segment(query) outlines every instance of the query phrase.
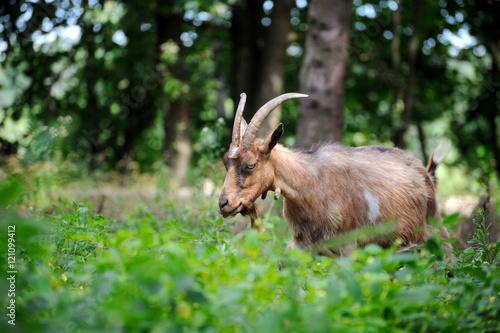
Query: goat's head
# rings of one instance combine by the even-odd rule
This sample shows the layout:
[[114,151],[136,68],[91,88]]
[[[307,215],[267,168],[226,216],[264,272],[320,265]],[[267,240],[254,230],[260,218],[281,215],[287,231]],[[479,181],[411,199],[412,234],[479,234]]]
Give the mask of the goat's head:
[[265,163],[269,160],[272,150],[283,134],[283,124],[279,125],[272,134],[265,139],[256,139],[259,128],[270,113],[278,106],[285,101],[295,98],[307,97],[307,95],[295,93],[284,94],[268,102],[258,110],[248,125],[243,118],[243,111],[246,100],[246,94],[242,93],[240,99],[233,128],[232,142],[224,157],[224,162],[227,172],[225,180],[219,200],[219,211],[225,217],[233,217],[239,213],[243,215],[255,212],[254,202],[260,195],[265,194],[272,184],[274,173],[273,167]]

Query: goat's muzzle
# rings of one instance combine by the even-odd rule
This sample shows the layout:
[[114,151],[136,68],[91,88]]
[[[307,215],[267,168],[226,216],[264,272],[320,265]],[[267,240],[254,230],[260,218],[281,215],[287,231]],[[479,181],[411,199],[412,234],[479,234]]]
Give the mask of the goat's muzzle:
[[219,199],[219,211],[221,215],[225,218],[230,218],[235,216],[240,213],[243,215],[247,215],[255,210],[253,203],[246,203],[242,201],[238,201],[230,202],[225,195],[221,195]]
[[225,196],[221,195],[219,199],[219,211],[224,218],[233,217],[242,211],[244,208],[243,204],[240,202],[232,202],[230,203],[228,199]]

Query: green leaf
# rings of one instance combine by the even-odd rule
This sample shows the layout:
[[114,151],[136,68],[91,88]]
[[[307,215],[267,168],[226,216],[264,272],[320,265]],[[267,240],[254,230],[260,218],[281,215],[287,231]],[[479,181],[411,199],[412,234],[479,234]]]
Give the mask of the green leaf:
[[430,300],[431,296],[428,289],[424,288],[420,288],[416,290],[409,289],[403,290],[397,293],[394,297],[397,301],[397,304],[403,308],[407,307],[420,306]]
[[492,244],[493,249],[492,256],[491,260],[494,261],[500,250],[500,240],[496,243]]
[[20,196],[22,193],[24,185],[18,177],[14,177],[10,180],[0,185],[0,205],[9,205],[14,203],[18,201]]
[[344,264],[341,273],[342,276],[348,293],[351,297],[354,302],[358,302],[362,303],[363,301],[363,293],[360,285],[358,281],[351,268],[348,266]]
[[60,214],[63,214],[63,212],[61,208],[57,205],[53,204],[52,206],[54,210]]
[[83,214],[89,211],[89,208],[87,207],[81,207],[77,209],[77,213],[78,212],[81,214]]
[[76,240],[88,240],[88,241],[92,239],[90,236],[91,235],[75,234],[67,234],[70,235],[70,238]]
[[460,217],[460,213],[456,213],[445,217],[443,220],[443,224],[446,228],[450,228],[456,224],[459,220]]
[[426,246],[430,253],[433,254],[441,260],[442,259],[444,255],[444,251],[442,247],[440,245],[435,238],[432,237],[427,240]]
[[190,232],[183,231],[182,233],[181,231],[180,237],[182,237],[182,238],[190,240],[197,239],[199,238],[198,235]]

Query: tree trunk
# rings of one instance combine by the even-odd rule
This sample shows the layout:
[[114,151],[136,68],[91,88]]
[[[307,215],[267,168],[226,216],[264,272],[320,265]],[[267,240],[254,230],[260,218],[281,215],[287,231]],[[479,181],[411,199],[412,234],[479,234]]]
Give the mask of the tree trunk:
[[428,161],[428,157],[426,150],[426,141],[424,132],[423,127],[421,122],[418,122],[417,125],[418,134],[423,160],[424,165],[427,165]]
[[[391,61],[393,77],[398,79],[396,80],[386,80],[392,92],[393,98],[391,108],[395,125],[398,123],[404,108],[404,103],[402,99],[403,81],[401,75],[401,51],[400,47],[401,43],[401,34],[400,29],[403,0],[401,0],[396,11],[392,15],[392,28],[393,38],[391,42]],[[395,126],[396,130],[399,126]]]
[[341,141],[344,121],[345,91],[345,83],[348,66],[350,28],[351,30],[352,0],[314,0],[309,3],[308,24],[309,29],[306,37],[305,56],[300,75],[300,92],[309,94],[309,98],[300,100],[300,105],[296,141],[297,146],[305,147],[321,140],[328,140]]
[[[165,133],[164,148],[164,154],[166,163],[170,167],[173,180],[173,186],[178,187],[188,185],[188,170],[191,162],[192,152],[190,129],[189,103],[185,93],[182,93],[174,99],[170,98],[169,109],[164,118],[164,129]],[[162,44],[169,41],[173,42],[178,46],[179,50],[177,61],[166,68],[170,75],[182,85],[184,85],[187,79],[183,61],[183,45],[180,39],[183,23],[183,13],[174,11],[173,1],[167,1],[167,5],[161,2],[157,2],[157,25],[158,33],[157,46],[159,50]]]
[[100,109],[98,104],[96,87],[97,81],[95,63],[96,62],[95,55],[95,46],[93,42],[94,34],[91,27],[86,27],[86,33],[88,41],[87,46],[88,57],[85,71],[86,79],[87,103],[87,112],[89,112],[93,128],[87,139],[89,139],[92,146],[92,155],[91,168],[94,169],[101,167],[104,162],[104,158],[102,155],[103,146],[101,140],[101,136],[102,132],[99,125],[101,118],[105,117]]
[[165,156],[167,164],[170,168],[172,176],[172,186],[175,188],[188,185],[188,172],[192,156],[192,149],[189,122],[190,124],[189,106],[186,100],[178,100],[170,103],[170,110],[164,119],[165,139]]
[[[496,112],[492,111],[488,112],[488,122],[490,127],[491,133],[491,144],[493,148],[493,152],[496,174],[497,172],[497,177],[500,177],[500,155],[499,140],[498,129],[497,116]],[[494,111],[495,107],[493,107]]]
[[[137,139],[142,131],[140,127],[140,115],[143,109],[139,102],[129,102],[127,110],[128,110],[127,125],[124,131],[124,143],[119,152],[121,159],[125,163],[123,171],[126,172],[128,162],[132,161],[135,154],[134,150]],[[127,89],[127,91],[131,91],[131,89]],[[129,92],[126,96],[130,96]]]
[[409,42],[408,51],[408,76],[404,94],[404,105],[400,125],[396,127],[393,140],[396,147],[405,148],[406,146],[406,140],[405,136],[411,122],[411,117],[415,101],[414,102],[415,97],[414,90],[415,85],[416,69],[415,67],[419,46],[420,18],[422,9],[422,0],[415,0],[414,5],[414,10],[413,31]]
[[262,0],[248,0],[239,2],[233,9],[233,16],[231,30],[231,37],[233,46],[232,91],[232,98],[234,102],[234,109],[236,112],[240,94],[244,92],[249,96],[245,114],[255,111],[253,102],[256,96],[257,64],[259,63],[258,58],[258,50],[257,46],[259,37],[259,31],[262,8]]
[[128,78],[130,82],[121,97],[122,103],[119,116],[116,118],[117,124],[110,124],[104,119],[100,125],[103,130],[107,128],[113,132],[117,130],[122,133],[124,141],[121,146],[118,142],[119,136],[116,136],[117,155],[121,158],[121,163],[123,172],[128,172],[129,168],[129,162],[133,161],[138,140],[146,129],[150,127],[156,116],[155,102],[158,95],[159,85],[150,85],[150,81],[154,81],[157,75],[154,59],[151,55],[155,53],[150,48],[150,44],[146,45],[143,41],[143,36],[138,28],[142,22],[139,11],[144,10],[149,16],[153,12],[149,5],[145,6],[142,4],[131,2],[128,9],[133,15],[122,21],[122,27],[125,34],[128,38],[126,48],[127,56],[124,64],[128,70]]
[[[286,53],[288,36],[291,28],[290,19],[290,13],[294,4],[294,0],[275,1],[271,14],[271,26],[263,27],[261,21],[263,14],[263,0],[247,0],[234,7],[231,34],[233,42],[233,90],[232,94],[235,110],[238,103],[240,93],[245,92],[248,96],[248,101],[245,110],[245,118],[249,121],[258,109],[269,100],[283,93],[285,67],[287,58]],[[278,126],[281,118],[281,109],[277,108],[264,122],[259,132],[259,136],[266,136]]]
[[[488,121],[492,135],[491,142],[493,148],[493,152],[495,161],[495,168],[497,173],[497,177],[500,177],[500,154],[499,139],[498,128],[499,130],[498,121],[498,111],[491,111]],[[500,83],[500,41],[494,41],[492,42],[488,42],[487,44],[493,59],[492,82]],[[498,91],[494,96],[496,97],[496,104],[493,108],[493,110],[498,110],[497,106],[499,103]]]
[[[252,112],[253,115],[260,106],[264,105],[265,103],[283,93],[285,67],[287,58],[286,51],[288,46],[287,37],[291,30],[290,15],[291,10],[294,4],[294,0],[274,1],[271,16],[271,24],[266,30],[264,47],[261,52],[261,58],[260,65],[258,69],[258,79],[256,83],[256,93],[254,105],[256,104],[256,108]],[[278,107],[269,115],[262,125],[259,131],[259,137],[266,137],[276,129],[280,122],[281,118],[281,107]]]

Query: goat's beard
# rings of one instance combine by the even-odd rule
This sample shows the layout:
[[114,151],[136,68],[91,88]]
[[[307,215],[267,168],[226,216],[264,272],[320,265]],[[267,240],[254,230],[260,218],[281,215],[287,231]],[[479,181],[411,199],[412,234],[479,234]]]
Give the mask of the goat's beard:
[[255,205],[254,202],[250,202],[250,203],[244,205],[243,209],[240,211],[241,215],[246,216],[246,215],[255,216],[257,215],[257,210]]

